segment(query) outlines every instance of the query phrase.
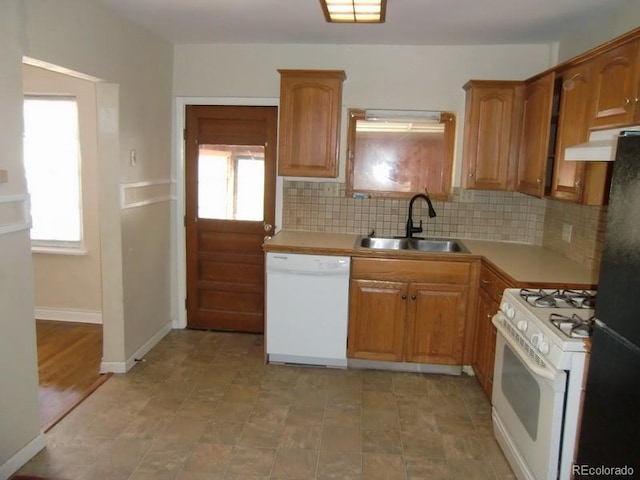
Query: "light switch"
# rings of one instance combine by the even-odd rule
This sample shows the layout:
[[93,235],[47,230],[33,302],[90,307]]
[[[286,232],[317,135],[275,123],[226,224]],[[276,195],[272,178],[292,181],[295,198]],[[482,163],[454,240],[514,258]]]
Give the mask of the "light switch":
[[0,169],[0,184],[7,183],[8,181],[8,171],[4,169]]

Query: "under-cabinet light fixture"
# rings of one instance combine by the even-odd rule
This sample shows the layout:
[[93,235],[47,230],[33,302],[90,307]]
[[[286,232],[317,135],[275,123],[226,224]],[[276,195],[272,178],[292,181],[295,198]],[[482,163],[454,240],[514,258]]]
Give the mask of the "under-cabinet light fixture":
[[384,23],[386,12],[386,0],[320,0],[321,5],[327,22],[334,23]]

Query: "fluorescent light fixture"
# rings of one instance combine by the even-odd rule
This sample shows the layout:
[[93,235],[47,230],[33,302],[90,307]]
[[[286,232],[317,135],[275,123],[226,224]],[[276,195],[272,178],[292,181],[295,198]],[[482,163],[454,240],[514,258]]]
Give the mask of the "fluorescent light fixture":
[[320,0],[321,5],[327,22],[334,23],[384,23],[386,12],[386,0]]
[[424,123],[418,122],[377,121],[361,120],[357,120],[356,129],[357,132],[361,132],[398,133],[402,132],[425,133],[443,133],[445,129],[445,125],[431,122]]

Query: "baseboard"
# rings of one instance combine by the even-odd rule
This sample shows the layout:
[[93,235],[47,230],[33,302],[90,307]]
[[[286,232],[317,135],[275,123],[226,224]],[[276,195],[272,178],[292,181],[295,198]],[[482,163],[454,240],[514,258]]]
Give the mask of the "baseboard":
[[172,322],[168,322],[135,352],[124,362],[102,362],[100,368],[100,373],[127,373],[135,364],[137,360],[141,359],[171,331],[172,327]]
[[45,434],[41,432],[40,434],[14,455],[6,462],[0,466],[0,480],[6,480],[24,465],[47,445],[47,440]]
[[97,311],[81,310],[40,307],[36,307],[34,311],[35,317],[36,319],[45,320],[51,320],[67,322],[71,322],[95,324],[102,324],[102,311]]

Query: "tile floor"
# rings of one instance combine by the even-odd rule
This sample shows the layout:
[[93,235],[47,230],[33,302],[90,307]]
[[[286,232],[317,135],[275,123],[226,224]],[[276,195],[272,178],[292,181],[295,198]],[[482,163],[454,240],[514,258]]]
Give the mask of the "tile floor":
[[48,433],[48,446],[18,472],[24,475],[37,475],[57,479],[143,480],[360,479],[402,480],[419,479],[515,479],[492,435],[489,404],[475,378],[365,370],[343,370],[263,364],[263,337],[255,335],[174,330],[126,375],[115,375]]

